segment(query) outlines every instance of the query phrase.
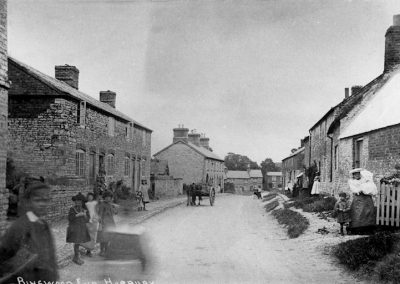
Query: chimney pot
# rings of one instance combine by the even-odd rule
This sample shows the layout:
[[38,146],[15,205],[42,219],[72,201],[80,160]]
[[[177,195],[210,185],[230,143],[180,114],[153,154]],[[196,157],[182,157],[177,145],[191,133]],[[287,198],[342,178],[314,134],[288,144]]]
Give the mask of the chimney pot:
[[384,68],[384,72],[389,72],[399,68],[400,64],[400,15],[393,15],[393,26],[389,27],[385,35],[385,49]]
[[109,105],[114,108],[115,108],[116,100],[116,93],[112,91],[108,90],[109,91],[100,91],[100,101]]
[[76,89],[78,89],[79,81],[79,71],[75,66],[71,66],[66,64],[65,65],[61,65],[55,66],[55,78],[66,83],[72,87]]
[[188,142],[188,134],[189,130],[188,128],[184,128],[183,125],[179,125],[178,128],[174,128],[173,131],[174,136],[173,137],[173,143],[177,142],[178,141],[182,141],[186,143]]
[[345,98],[346,100],[349,96],[349,88],[345,88]]
[[197,146],[200,146],[200,135],[199,133],[195,133],[193,132],[188,134],[188,141],[193,144]]

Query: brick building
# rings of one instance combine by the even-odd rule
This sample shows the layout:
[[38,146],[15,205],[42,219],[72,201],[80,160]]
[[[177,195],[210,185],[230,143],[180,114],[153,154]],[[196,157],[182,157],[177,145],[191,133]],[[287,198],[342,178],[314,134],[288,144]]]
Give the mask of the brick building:
[[146,184],[150,185],[150,160],[151,130],[115,109],[116,94],[111,91],[100,91],[100,101],[78,90],[79,80],[79,72],[76,67],[67,65],[55,67],[55,78],[46,75],[12,58],[9,58],[9,78],[13,83],[9,91],[9,138],[8,142],[9,154],[18,169],[33,176],[43,176],[53,187],[50,219],[58,219],[66,216],[68,208],[72,204],[71,197],[80,191],[86,193],[93,190],[97,174],[105,174],[106,184],[122,180],[124,184],[134,190],[138,188],[140,181],[144,180]]
[[172,176],[176,178],[182,178],[184,184],[199,183],[210,183],[215,186],[220,185],[223,189],[224,173],[224,160],[219,157],[211,151],[209,144],[209,138],[203,137],[197,133],[189,133],[189,128],[180,127],[173,129],[173,143],[153,155],[156,159],[168,161],[169,171]]
[[6,188],[6,168],[7,146],[7,127],[8,105],[7,103],[8,99],[8,90],[10,86],[9,84],[7,72],[8,68],[7,59],[7,0],[0,0],[0,230],[1,232],[4,228],[3,224],[5,224],[7,208],[8,208],[8,191]]
[[235,191],[240,193],[244,192],[248,192],[253,190],[259,187],[262,188],[262,182],[263,178],[261,170],[251,169],[250,171],[250,169],[246,171],[233,171],[231,170],[227,171],[226,176],[226,182],[232,183],[234,186]]

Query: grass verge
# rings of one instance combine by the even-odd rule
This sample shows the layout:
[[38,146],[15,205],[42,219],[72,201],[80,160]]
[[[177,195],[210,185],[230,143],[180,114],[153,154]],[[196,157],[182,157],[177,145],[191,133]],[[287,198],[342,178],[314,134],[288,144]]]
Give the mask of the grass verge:
[[265,202],[270,200],[278,196],[278,194],[276,193],[271,193],[269,194],[265,196],[264,196],[262,201]]
[[309,225],[309,221],[304,216],[297,212],[291,210],[287,208],[283,208],[285,209],[279,209],[272,212],[272,215],[275,216],[280,224],[286,225],[287,229],[287,233],[290,238],[296,238],[302,234],[308,227]]
[[398,236],[389,232],[380,232],[368,237],[351,240],[341,243],[333,249],[333,253],[336,258],[349,269],[354,271],[361,269],[363,274],[371,274],[375,273],[374,271],[383,278],[388,274],[390,269],[394,269],[398,271],[394,272],[390,274],[399,275],[400,277],[400,266],[394,260],[399,260],[398,257],[384,257],[393,253],[396,247],[396,243],[400,240]]
[[296,208],[300,208],[304,210],[302,211],[309,212],[319,212],[330,211],[334,209],[334,206],[336,202],[336,198],[332,196],[328,196],[320,195],[321,196],[316,196],[301,198],[297,198],[293,199],[293,206]]

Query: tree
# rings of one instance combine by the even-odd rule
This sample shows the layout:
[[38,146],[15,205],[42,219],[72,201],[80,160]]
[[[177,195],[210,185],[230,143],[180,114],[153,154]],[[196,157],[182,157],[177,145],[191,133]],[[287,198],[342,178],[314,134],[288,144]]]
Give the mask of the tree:
[[225,162],[225,166],[226,166],[228,170],[239,170],[244,171],[250,168],[251,169],[258,169],[260,168],[257,163],[251,160],[246,156],[229,152],[227,156],[226,156],[224,160]]

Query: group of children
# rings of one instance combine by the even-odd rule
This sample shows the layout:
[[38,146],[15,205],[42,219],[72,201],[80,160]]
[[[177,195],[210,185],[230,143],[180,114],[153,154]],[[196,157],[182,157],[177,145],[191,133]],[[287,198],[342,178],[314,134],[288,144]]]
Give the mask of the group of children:
[[114,217],[117,213],[117,205],[112,203],[113,195],[111,192],[107,191],[102,194],[103,201],[99,202],[95,199],[93,193],[88,193],[86,198],[81,194],[76,195],[72,199],[76,204],[70,208],[68,216],[69,226],[68,224],[66,242],[74,244],[74,253],[73,262],[77,264],[81,265],[85,262],[80,257],[79,247],[86,249],[86,255],[91,256],[96,243],[100,243],[100,256],[105,256],[110,239],[110,231],[115,228],[115,224]]

